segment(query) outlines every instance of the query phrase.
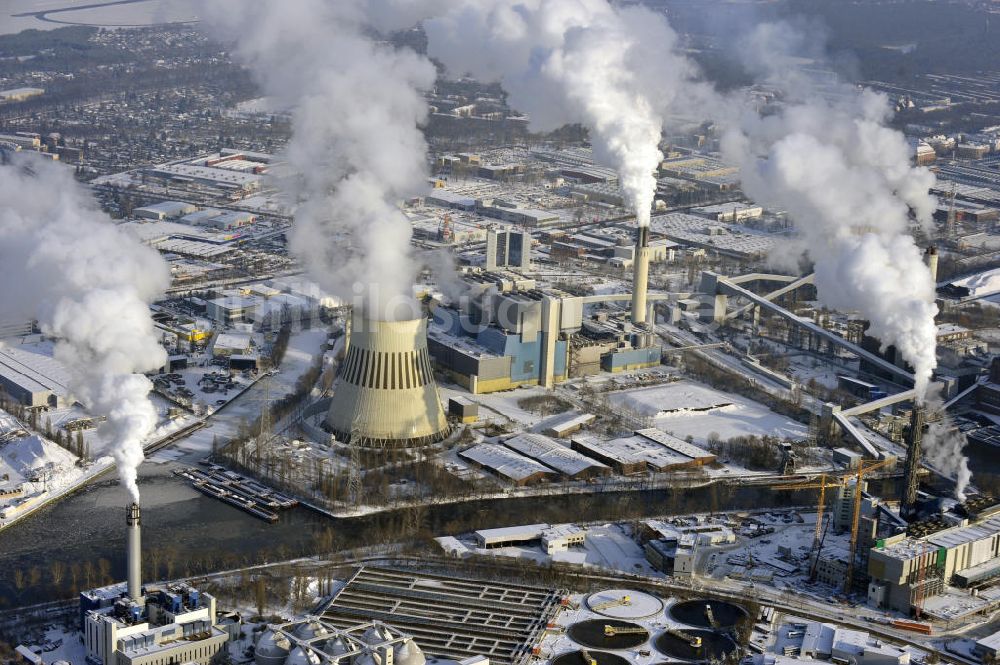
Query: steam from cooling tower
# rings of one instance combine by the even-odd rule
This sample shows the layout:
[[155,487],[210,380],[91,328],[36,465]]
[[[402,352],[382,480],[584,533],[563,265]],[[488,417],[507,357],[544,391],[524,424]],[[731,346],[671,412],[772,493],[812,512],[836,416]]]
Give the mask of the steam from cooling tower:
[[499,81],[510,96],[510,105],[529,114],[533,129],[546,132],[570,123],[580,123],[589,130],[596,158],[618,169],[621,187],[635,210],[640,227],[648,224],[656,187],[655,172],[663,156],[658,148],[665,111],[677,102],[676,96],[681,89],[693,90],[695,69],[689,60],[675,53],[678,37],[661,16],[641,7],[614,7],[606,0],[524,0],[514,3],[504,0],[456,0],[453,9],[424,23],[431,55],[442,62],[454,74],[468,73],[480,79]]
[[[412,317],[412,286],[416,269],[410,253],[411,224],[398,207],[399,201],[423,194],[426,188],[426,146],[419,128],[429,112],[422,92],[434,86],[435,68],[425,56],[374,41],[365,3],[297,0],[246,3],[233,0],[205,0],[202,13],[205,29],[234,43],[234,58],[249,67],[265,93],[292,112],[293,134],[284,154],[292,175],[280,182],[297,203],[289,246],[323,287],[347,300],[362,295],[368,317],[389,320],[402,315],[395,306],[408,305],[404,318]],[[358,283],[365,285],[364,294],[354,293]],[[378,9],[385,3],[373,1]]]
[[786,93],[790,102],[775,114],[764,117],[750,112],[731,122],[723,141],[723,155],[740,166],[743,189],[750,197],[769,208],[786,210],[799,233],[798,257],[803,253],[814,263],[819,301],[841,311],[858,310],[871,322],[869,332],[885,345],[894,344],[915,371],[915,385],[919,401],[923,399],[936,362],[934,283],[910,232],[910,212],[923,227],[929,228],[936,201],[928,192],[935,179],[928,169],[911,167],[908,146],[902,134],[885,126],[891,111],[884,95],[842,87],[832,99],[806,87],[801,76],[774,76],[773,82],[792,81]]
[[6,157],[0,169],[0,308],[14,316],[38,321],[44,333],[56,338],[55,356],[70,369],[72,393],[94,413],[108,416],[103,430],[111,434],[111,452],[117,464],[121,482],[138,502],[137,469],[143,458],[142,440],[151,433],[157,423],[157,413],[147,396],[153,385],[141,372],[156,370],[166,363],[166,353],[159,344],[148,305],[169,286],[169,270],[159,254],[123,233],[95,208],[93,202],[73,180],[67,167],[14,154]]

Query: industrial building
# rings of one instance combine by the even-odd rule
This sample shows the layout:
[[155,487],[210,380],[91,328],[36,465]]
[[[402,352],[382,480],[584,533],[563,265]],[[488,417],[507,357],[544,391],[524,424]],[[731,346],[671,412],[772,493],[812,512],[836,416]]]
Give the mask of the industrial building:
[[607,465],[586,456],[541,434],[529,433],[522,433],[503,441],[504,445],[511,449],[545,465],[556,471],[563,476],[570,479],[584,479],[596,476],[610,474],[610,469]]
[[5,103],[11,103],[24,101],[31,98],[43,95],[46,91],[42,88],[32,87],[20,87],[10,89],[0,90],[0,102]]
[[617,473],[626,475],[650,471],[659,472],[685,469],[700,466],[715,460],[715,456],[695,446],[659,430],[651,429],[638,430],[632,436],[608,440],[603,440],[588,434],[576,435],[572,437],[572,447],[583,454],[598,460],[614,468]]
[[989,500],[990,505],[966,517],[948,515],[953,525],[943,521],[937,526],[930,526],[930,533],[914,535],[914,530],[923,531],[920,525],[910,527],[911,535],[902,534],[879,541],[869,554],[868,569],[870,580],[868,591],[869,601],[872,605],[909,613],[913,608],[943,591],[946,586],[975,588],[1000,577],[1000,506]]
[[495,227],[487,229],[486,244],[486,270],[494,271],[498,268],[513,268],[523,270],[531,269],[531,236],[522,230],[501,230]]
[[[428,347],[438,366],[472,393],[487,393],[523,386],[539,385],[549,387],[568,378],[605,371],[616,372],[652,367],[661,363],[662,345],[645,323],[649,318],[644,281],[641,275],[634,293],[608,298],[638,302],[631,321],[602,315],[589,319],[584,318],[585,304],[602,299],[575,296],[556,290],[537,290],[532,280],[503,272],[472,272],[464,276],[471,295],[460,309],[440,307],[434,312],[434,320],[429,331]],[[635,262],[640,266],[648,266],[649,246],[643,243],[640,253],[644,260]]]
[[205,665],[214,662],[229,640],[229,634],[217,624],[215,598],[186,584],[143,585],[141,581],[140,525],[141,517],[139,506],[133,503],[127,509],[128,582],[82,592],[80,596],[81,627],[88,661],[102,665],[165,665],[169,663],[195,663]]
[[431,444],[445,438],[450,431],[442,406],[428,352],[426,319],[421,318],[401,321],[382,321],[366,319],[357,312],[352,320],[347,351],[326,420],[326,426],[342,442],[373,447],[400,447]]
[[413,637],[427,656],[457,660],[478,657],[488,658],[491,665],[524,665],[531,660],[532,648],[560,607],[563,594],[554,589],[507,583],[400,571],[362,566],[321,610],[322,621],[342,630],[373,619],[386,622]]
[[529,457],[518,453],[511,449],[495,444],[482,443],[471,447],[458,453],[460,457],[478,467],[487,469],[493,473],[517,486],[525,486],[556,478],[559,474],[551,468]]
[[33,407],[59,408],[71,404],[73,400],[68,385],[71,379],[68,370],[57,360],[53,357],[20,349],[9,345],[0,345],[0,387],[9,395],[23,405]]
[[153,204],[137,208],[133,211],[134,216],[140,219],[147,219],[159,221],[182,218],[181,217],[195,213],[199,209],[194,205],[189,203],[178,201],[164,201],[162,202]]

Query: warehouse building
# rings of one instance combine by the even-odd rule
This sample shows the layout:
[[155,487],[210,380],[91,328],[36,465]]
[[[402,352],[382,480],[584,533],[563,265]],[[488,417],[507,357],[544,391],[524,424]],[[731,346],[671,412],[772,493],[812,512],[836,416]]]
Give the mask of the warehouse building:
[[190,214],[194,213],[198,210],[197,206],[189,203],[178,201],[165,201],[134,209],[134,216],[141,219],[149,219],[159,221],[170,219],[177,219]]
[[651,471],[658,472],[683,469],[698,465],[692,458],[674,451],[647,437],[637,435],[610,440],[602,440],[592,435],[584,434],[572,437],[572,448],[585,455],[594,458],[611,467],[620,474],[627,475]]
[[551,479],[557,476],[555,471],[535,460],[500,445],[483,443],[479,444],[459,453],[459,456],[475,465],[486,469],[518,486],[524,486],[538,483],[542,481]]
[[583,479],[610,474],[610,469],[607,465],[588,457],[541,434],[529,433],[522,433],[504,441],[504,445],[519,453],[528,457],[558,472],[565,477],[572,479]]
[[0,387],[15,400],[28,407],[60,408],[73,402],[68,386],[70,379],[69,373],[61,363],[52,357],[19,349],[8,345],[0,345]]

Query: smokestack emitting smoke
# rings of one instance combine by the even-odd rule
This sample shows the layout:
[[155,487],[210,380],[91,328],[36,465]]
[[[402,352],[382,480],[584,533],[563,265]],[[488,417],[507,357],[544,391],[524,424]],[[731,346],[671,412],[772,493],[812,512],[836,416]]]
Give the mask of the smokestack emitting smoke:
[[934,284],[910,231],[910,210],[920,224],[929,226],[936,202],[929,192],[935,178],[927,169],[910,166],[908,146],[902,134],[884,126],[890,110],[885,96],[865,91],[853,92],[834,102],[818,96],[791,104],[771,116],[745,115],[741,124],[731,126],[722,143],[726,157],[740,165],[743,190],[761,205],[786,210],[799,233],[799,247],[814,264],[818,297],[826,306],[843,311],[858,310],[870,321],[870,333],[886,345],[893,344],[914,368],[917,397],[922,402],[936,362]]
[[[413,317],[412,286],[416,270],[410,251],[411,224],[398,207],[399,201],[424,194],[426,187],[426,144],[419,128],[429,112],[422,92],[433,87],[436,71],[428,59],[409,50],[374,41],[362,3],[303,0],[245,3],[232,0],[212,0],[204,3],[205,26],[233,42],[234,59],[248,66],[266,94],[292,112],[293,135],[284,153],[292,174],[281,183],[297,204],[289,246],[323,287],[346,300],[363,295],[368,318],[387,320]],[[364,294],[354,293],[359,283],[365,286]],[[408,304],[405,314],[395,309]]]
[[924,257],[933,283],[936,287],[937,278],[938,262],[939,257],[937,247],[933,245],[929,245],[925,251]]
[[499,81],[509,95],[511,105],[529,115],[533,130],[550,131],[570,123],[580,123],[589,130],[596,158],[618,169],[621,188],[635,210],[639,226],[648,225],[656,187],[655,171],[663,157],[659,147],[664,115],[682,89],[693,90],[695,69],[689,60],[675,53],[677,37],[661,15],[640,7],[614,7],[605,0],[525,0],[515,3],[504,0],[456,0],[452,10],[425,22],[429,53],[455,74],[469,73],[482,80]]
[[126,509],[127,541],[127,589],[129,597],[134,601],[139,602],[142,595],[141,570],[141,514],[139,504],[132,502]]
[[55,355],[70,371],[72,393],[94,413],[108,416],[101,430],[111,434],[111,452],[117,464],[120,478],[134,501],[138,501],[137,469],[143,458],[142,442],[154,429],[159,416],[147,396],[153,385],[141,372],[156,370],[166,363],[166,352],[160,347],[148,305],[169,286],[169,270],[159,254],[122,232],[94,207],[93,201],[73,179],[68,167],[15,154],[6,156],[0,170],[0,305],[8,315],[37,321],[45,334],[56,338]]
[[637,239],[633,264],[633,289],[631,319],[633,323],[638,325],[646,323],[647,315],[646,309],[648,281],[649,251],[648,244],[648,226],[639,226],[637,233]]

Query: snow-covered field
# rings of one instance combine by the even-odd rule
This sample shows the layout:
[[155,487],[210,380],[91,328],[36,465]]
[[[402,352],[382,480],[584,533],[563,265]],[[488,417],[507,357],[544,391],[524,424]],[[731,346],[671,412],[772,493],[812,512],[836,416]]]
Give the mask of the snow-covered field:
[[983,272],[954,282],[955,286],[962,286],[969,289],[969,293],[970,297],[982,297],[1000,293],[1000,268]]
[[690,381],[681,381],[662,385],[614,393],[609,396],[611,403],[643,416],[652,418],[654,426],[681,438],[691,436],[696,443],[704,444],[712,433],[724,440],[745,435],[762,436],[766,435],[792,439],[804,439],[807,435],[807,426],[775,413],[765,406],[742,396],[724,393],[702,384]]

